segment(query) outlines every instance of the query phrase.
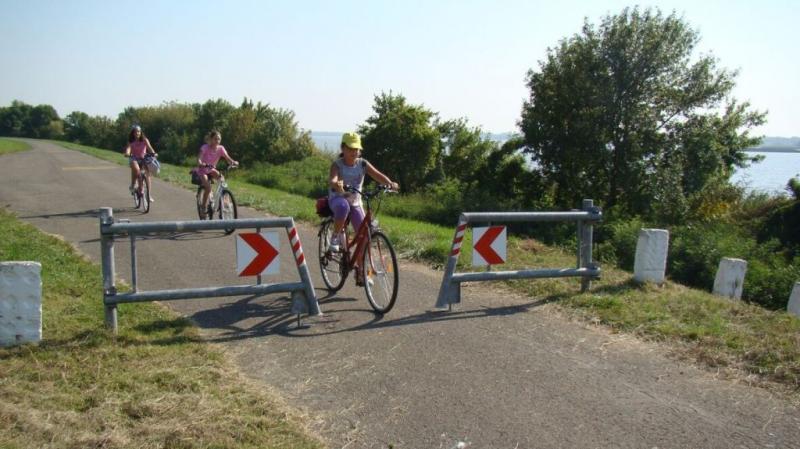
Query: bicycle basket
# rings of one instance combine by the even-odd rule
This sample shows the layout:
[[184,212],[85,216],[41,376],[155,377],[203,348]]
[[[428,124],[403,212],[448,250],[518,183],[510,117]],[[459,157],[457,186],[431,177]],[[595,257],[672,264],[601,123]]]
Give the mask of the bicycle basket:
[[196,169],[194,169],[190,171],[191,177],[191,183],[195,185],[202,185],[200,174],[198,173]]
[[316,211],[318,216],[323,217],[328,217],[332,215],[332,211],[329,206],[328,201],[328,197],[324,196],[317,199],[316,204]]
[[146,163],[147,162],[152,173],[157,176],[159,175],[161,166],[159,162],[156,158],[151,157],[151,158],[146,159]]

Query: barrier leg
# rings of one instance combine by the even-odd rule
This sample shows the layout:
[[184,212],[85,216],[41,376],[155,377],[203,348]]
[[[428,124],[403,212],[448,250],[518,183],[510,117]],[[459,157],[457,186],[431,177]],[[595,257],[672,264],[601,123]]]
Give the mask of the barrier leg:
[[302,293],[303,298],[299,295],[292,294],[293,303],[292,308],[292,312],[298,314],[306,312],[310,315],[322,315],[304,256],[302,246],[293,220],[291,228],[286,227],[288,236],[295,258],[299,275],[304,286],[304,291]]
[[441,309],[445,307],[449,307],[453,304],[460,303],[460,283],[453,283],[452,278],[455,271],[465,230],[467,225],[467,221],[465,217],[461,215],[456,229],[451,249],[451,253],[443,276],[443,279],[435,307]]

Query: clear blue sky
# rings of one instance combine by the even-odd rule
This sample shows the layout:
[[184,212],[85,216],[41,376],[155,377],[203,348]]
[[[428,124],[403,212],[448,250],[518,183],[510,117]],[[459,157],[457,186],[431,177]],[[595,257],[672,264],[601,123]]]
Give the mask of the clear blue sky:
[[[617,1],[462,0],[458,1],[228,1],[0,0],[0,106],[7,106],[15,98],[31,104],[52,104],[62,117],[75,110],[114,117],[127,106],[157,105],[164,101],[199,102],[220,97],[238,105],[244,97],[294,111],[301,128],[317,131],[339,131],[353,128],[370,116],[374,95],[390,91],[405,95],[412,104],[423,104],[446,119],[463,117],[491,132],[514,131],[527,90],[524,84],[526,72],[544,59],[547,48],[580,31],[585,16],[593,23],[636,3]],[[680,13],[702,35],[698,53],[716,55],[722,67],[740,70],[734,97],[751,102],[757,110],[769,110],[768,124],[756,130],[760,135],[800,136],[800,65],[797,26],[800,21],[800,0],[666,1],[638,3]]]

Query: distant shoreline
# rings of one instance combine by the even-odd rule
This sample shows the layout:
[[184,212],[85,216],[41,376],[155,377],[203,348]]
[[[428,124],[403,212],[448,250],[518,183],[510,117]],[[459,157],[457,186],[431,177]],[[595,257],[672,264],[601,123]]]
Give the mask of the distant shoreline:
[[776,153],[800,153],[800,148],[772,147],[756,147],[752,148],[749,148],[744,151],[751,152]]

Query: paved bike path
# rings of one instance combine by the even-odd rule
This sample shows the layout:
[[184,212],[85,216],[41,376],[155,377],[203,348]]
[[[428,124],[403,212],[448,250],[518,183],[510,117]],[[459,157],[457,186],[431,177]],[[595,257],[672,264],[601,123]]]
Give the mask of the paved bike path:
[[[461,442],[473,448],[642,447],[752,448],[761,447],[800,447],[800,414],[797,408],[761,389],[718,379],[706,371],[668,359],[658,346],[566,321],[536,300],[517,296],[485,284],[465,286],[462,305],[453,313],[436,312],[432,310],[442,273],[405,261],[400,261],[400,293],[396,309],[381,319],[371,312],[362,288],[356,288],[351,279],[339,294],[327,298],[318,271],[315,228],[301,224],[299,230],[324,317],[302,320],[307,325],[297,328],[285,295],[169,302],[170,306],[199,323],[208,339],[221,344],[231,352],[245,373],[262,381],[310,416],[309,427],[327,439],[332,447],[454,448]],[[45,231],[61,235],[94,260],[99,260],[98,207],[114,207],[114,216],[134,221],[187,220],[195,218],[193,192],[156,180],[151,214],[134,212],[127,188],[129,169],[44,142],[30,141],[35,150],[0,157],[0,204]],[[214,231],[145,241],[137,245],[140,289],[180,288],[245,283],[235,275],[235,239]],[[282,229],[281,274],[264,282],[295,281],[298,275]],[[116,243],[118,277],[130,279],[127,239]],[[239,216],[257,217],[264,214],[242,207]],[[119,315],[120,326],[127,325],[124,310]]]

